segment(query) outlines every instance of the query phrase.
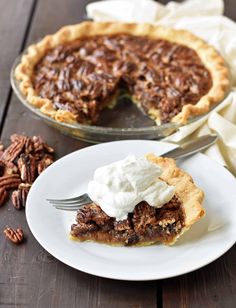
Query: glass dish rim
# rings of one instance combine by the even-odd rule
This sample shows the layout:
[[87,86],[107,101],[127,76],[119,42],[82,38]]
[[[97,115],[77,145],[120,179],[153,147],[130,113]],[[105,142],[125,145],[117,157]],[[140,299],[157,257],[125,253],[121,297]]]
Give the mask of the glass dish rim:
[[[20,53],[14,61],[10,73],[10,80],[12,88],[16,95],[23,105],[35,114],[44,120],[62,128],[80,130],[84,132],[92,133],[97,135],[110,136],[132,136],[132,135],[136,136],[140,135],[140,136],[149,134],[156,135],[156,137],[160,139],[160,136],[166,137],[176,132],[180,128],[192,123],[202,118],[220,104],[225,98],[229,94],[230,90],[225,93],[225,97],[220,103],[215,105],[211,110],[204,114],[193,118],[189,120],[186,124],[173,123],[169,123],[160,125],[156,125],[144,127],[131,127],[127,128],[109,127],[93,125],[89,125],[77,123],[73,123],[60,122],[46,115],[40,111],[40,109],[35,107],[27,101],[26,97],[24,96],[19,88],[19,83],[14,76],[15,70],[21,59],[23,55],[27,53],[27,48],[21,53]],[[166,135],[164,133],[170,129],[171,133]]]
[[77,123],[74,124],[56,121],[56,120],[44,114],[37,108],[30,104],[19,88],[19,83],[14,76],[15,70],[21,59],[23,55],[28,51],[26,50],[17,57],[13,63],[10,74],[10,79],[11,85],[16,95],[23,104],[27,108],[34,113],[45,120],[53,123],[57,125],[65,126],[65,127],[73,129],[80,129],[95,133],[105,134],[110,135],[114,134],[118,135],[120,134],[124,135],[135,134],[144,134],[156,132],[158,136],[164,130],[171,129],[176,130],[183,125],[176,123],[169,123],[161,125],[155,125],[146,127],[126,128],[109,127],[93,125],[89,125]]

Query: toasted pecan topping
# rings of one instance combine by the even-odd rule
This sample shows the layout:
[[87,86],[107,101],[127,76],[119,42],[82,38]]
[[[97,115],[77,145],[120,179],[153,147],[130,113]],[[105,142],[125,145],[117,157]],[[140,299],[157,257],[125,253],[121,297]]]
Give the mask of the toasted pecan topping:
[[181,111],[183,106],[187,104],[194,104],[209,91],[212,85],[212,79],[210,73],[203,64],[195,51],[189,47],[161,39],[153,39],[143,36],[135,36],[127,34],[117,34],[115,35],[104,35],[89,37],[61,45],[49,51],[35,67],[33,78],[34,87],[39,96],[52,100],[54,106],[58,109],[68,110],[77,116],[78,122],[95,122],[105,102],[116,94],[118,88],[125,88],[140,105],[147,114],[151,109],[160,110],[161,122],[168,122]]
[[134,212],[129,214],[127,219],[121,221],[117,221],[113,218],[104,213],[100,207],[94,203],[86,205],[78,211],[76,219],[77,223],[71,226],[71,235],[83,240],[91,239],[109,243],[122,243],[125,245],[133,245],[138,243],[158,241],[166,243],[171,242],[175,236],[179,234],[184,225],[184,215],[181,202],[176,195],[172,199],[161,208],[155,208],[150,206],[145,202],[141,202],[135,206]]

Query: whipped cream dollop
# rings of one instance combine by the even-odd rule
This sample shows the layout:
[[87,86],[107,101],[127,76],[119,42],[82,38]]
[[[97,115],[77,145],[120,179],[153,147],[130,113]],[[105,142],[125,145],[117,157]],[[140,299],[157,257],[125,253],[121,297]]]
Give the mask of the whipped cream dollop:
[[162,172],[160,166],[149,161],[144,157],[137,157],[133,155],[130,155],[122,160],[96,169],[93,180],[89,182],[88,189],[88,193],[90,197],[95,203],[99,205],[106,214],[119,220],[122,220],[127,218],[128,213],[133,212],[136,205],[142,201],[146,201],[151,206],[158,208],[162,207],[166,203],[171,200],[174,194],[174,188],[158,178]]

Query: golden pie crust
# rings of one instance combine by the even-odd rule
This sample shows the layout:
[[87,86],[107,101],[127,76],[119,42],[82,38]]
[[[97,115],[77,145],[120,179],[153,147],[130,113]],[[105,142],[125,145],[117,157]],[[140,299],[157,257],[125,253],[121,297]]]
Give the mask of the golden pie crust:
[[[124,23],[112,22],[85,22],[75,25],[69,25],[62,28],[54,34],[45,36],[41,41],[28,47],[27,53],[22,56],[21,61],[15,71],[15,77],[19,82],[19,86],[22,93],[26,98],[28,102],[37,108],[43,113],[60,122],[73,123],[77,123],[75,115],[69,111],[60,109],[56,110],[51,100],[39,97],[34,89],[32,82],[32,77],[35,66],[45,54],[49,50],[54,48],[61,44],[73,41],[77,39],[97,35],[104,35],[124,33],[139,36],[146,36],[155,39],[163,39],[172,42],[184,45],[194,50],[198,55],[204,65],[210,72],[212,79],[212,86],[208,93],[202,97],[196,104],[187,104],[183,106],[182,111],[172,118],[171,122],[185,124],[191,118],[205,113],[209,111],[211,107],[220,102],[225,96],[230,84],[230,77],[228,68],[224,60],[214,48],[210,46],[201,39],[187,31],[183,30],[176,30],[169,28],[147,24]],[[150,114],[155,115],[157,123],[159,122],[157,110],[150,110]]]
[[202,218],[205,214],[205,209],[203,208],[204,192],[199,188],[195,184],[191,176],[181,169],[176,166],[176,161],[170,158],[158,157],[153,154],[149,154],[145,157],[150,161],[157,164],[161,167],[163,171],[161,177],[167,184],[175,186],[175,192],[178,197],[182,203],[185,217],[184,223],[185,225],[182,229],[180,233],[175,237],[171,243],[167,243],[170,245],[174,244],[179,237],[185,232],[196,222]]

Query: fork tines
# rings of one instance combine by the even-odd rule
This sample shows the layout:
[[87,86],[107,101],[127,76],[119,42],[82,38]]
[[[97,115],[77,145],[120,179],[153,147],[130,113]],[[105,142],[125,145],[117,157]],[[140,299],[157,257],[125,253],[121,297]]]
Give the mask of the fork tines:
[[84,194],[73,198],[63,199],[47,199],[48,202],[53,206],[58,209],[65,210],[76,210],[80,208],[80,207],[84,205],[92,202],[92,201],[88,195],[89,194]]

